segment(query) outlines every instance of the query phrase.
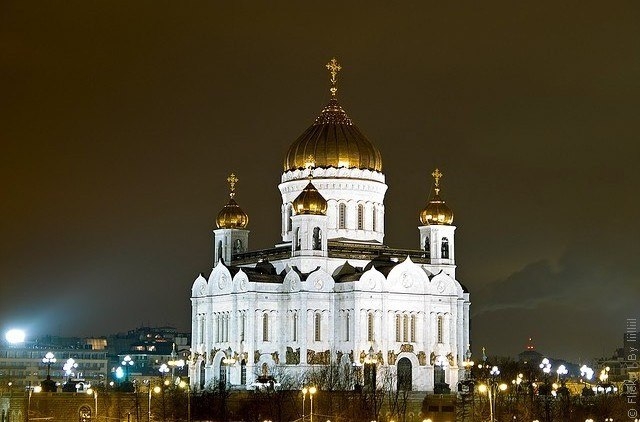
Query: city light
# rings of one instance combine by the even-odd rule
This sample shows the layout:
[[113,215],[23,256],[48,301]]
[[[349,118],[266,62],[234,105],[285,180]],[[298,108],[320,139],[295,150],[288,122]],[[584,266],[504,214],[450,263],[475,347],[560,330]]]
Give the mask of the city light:
[[11,344],[17,344],[22,343],[25,341],[26,335],[24,331],[19,329],[11,329],[5,333],[5,339]]

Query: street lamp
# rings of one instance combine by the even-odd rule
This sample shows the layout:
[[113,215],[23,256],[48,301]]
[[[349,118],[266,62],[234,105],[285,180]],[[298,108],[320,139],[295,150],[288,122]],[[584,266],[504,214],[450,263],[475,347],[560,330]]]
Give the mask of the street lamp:
[[93,389],[94,388],[90,388],[85,392],[89,395],[93,395],[94,397],[94,407],[96,421],[98,418],[98,397],[97,390]]
[[158,394],[162,391],[161,387],[158,386],[152,387],[150,379],[148,382],[148,422],[152,421],[151,420],[151,402],[152,392]]
[[230,367],[236,363],[236,359],[233,356],[231,347],[229,347],[225,353],[225,358],[223,358],[223,362],[225,366],[226,364],[227,370],[227,386],[231,386],[230,377]]
[[180,381],[179,384],[180,388],[186,389],[188,402],[187,403],[187,422],[191,422],[191,398],[190,383],[184,381]]
[[125,379],[125,381],[129,381],[129,371],[128,367],[134,365],[134,363],[130,355],[126,355],[121,363],[124,369]]
[[51,364],[56,362],[56,358],[52,352],[47,352],[45,356],[41,361],[47,365],[47,373],[46,380],[41,383],[42,388],[46,392],[55,392],[56,388],[56,384],[51,379],[50,372]]
[[314,386],[313,386],[309,388],[310,402],[310,422],[313,422],[313,396],[317,391],[316,387]]
[[28,401],[27,416],[26,418],[27,422],[29,422],[30,416],[30,409],[32,393],[39,393],[43,390],[42,389],[40,386],[36,386],[32,388],[29,388]]
[[496,401],[498,390],[503,392],[507,390],[507,385],[504,383],[497,384],[496,378],[500,373],[500,372],[497,366],[493,366],[490,371],[491,378],[487,380],[487,385],[483,384],[479,385],[478,389],[480,393],[486,393],[488,394],[490,413],[490,421],[495,422],[495,413]]
[[305,387],[301,390],[302,392],[302,422],[304,422],[305,418],[305,401],[308,390],[308,389],[309,388]]
[[365,383],[365,387],[367,384],[374,391],[376,387],[376,368],[377,360],[374,351],[373,346],[371,345],[367,355],[365,356],[364,363]]

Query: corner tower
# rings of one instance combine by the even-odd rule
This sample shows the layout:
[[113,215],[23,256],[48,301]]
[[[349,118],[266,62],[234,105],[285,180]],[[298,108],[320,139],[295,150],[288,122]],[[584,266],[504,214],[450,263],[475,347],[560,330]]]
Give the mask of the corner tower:
[[420,212],[420,221],[422,225],[419,226],[420,238],[420,248],[425,252],[425,256],[431,265],[439,266],[443,266],[443,270],[451,276],[455,278],[455,249],[454,234],[456,227],[452,225],[454,215],[452,211],[440,196],[440,180],[444,175],[436,168],[431,175],[434,179],[433,191],[433,195],[424,209]]
[[353,123],[337,100],[337,75],[341,68],[334,57],[326,66],[331,76],[331,98],[314,122],[290,147],[284,161],[284,170],[279,187],[282,197],[282,240],[289,242],[294,242],[292,219],[294,214],[293,202],[308,183],[306,167],[308,167],[309,156],[313,156],[315,167],[312,171],[313,184],[317,190],[327,201],[327,224],[326,239],[352,241],[382,243],[384,236],[384,197],[387,187],[382,169],[381,153]]
[[235,254],[247,251],[248,247],[248,242],[249,230],[246,229],[249,220],[248,216],[240,207],[235,200],[235,186],[239,180],[233,173],[226,179],[230,186],[229,201],[219,212],[216,221],[217,228],[214,232],[214,253],[213,266],[215,267],[221,259],[226,263],[231,263],[232,258]]

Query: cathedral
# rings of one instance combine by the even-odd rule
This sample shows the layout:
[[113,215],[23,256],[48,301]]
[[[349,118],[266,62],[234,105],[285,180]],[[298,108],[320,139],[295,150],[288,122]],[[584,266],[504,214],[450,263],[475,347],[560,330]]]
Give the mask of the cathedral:
[[387,189],[380,151],[356,126],[339,103],[337,93],[337,75],[342,67],[333,59],[326,65],[330,75],[330,99],[313,123],[291,144],[284,158],[281,182],[278,186],[281,196],[281,241],[270,249],[254,250],[249,249],[249,217],[235,200],[237,177],[233,174],[228,178],[230,198],[217,216],[213,239],[213,270],[196,278],[192,286],[192,355],[189,367],[192,389],[198,390],[222,383],[233,388],[252,389],[266,381],[278,383],[277,375],[287,373],[303,380],[307,371],[329,365],[339,365],[353,369],[354,388],[376,382],[375,373],[389,375],[396,387],[409,390],[432,391],[439,385],[455,386],[464,373],[463,364],[469,345],[469,292],[456,278],[454,214],[441,197],[442,174],[437,168],[433,173],[433,190],[418,218],[417,248],[397,249],[385,245],[385,193]]

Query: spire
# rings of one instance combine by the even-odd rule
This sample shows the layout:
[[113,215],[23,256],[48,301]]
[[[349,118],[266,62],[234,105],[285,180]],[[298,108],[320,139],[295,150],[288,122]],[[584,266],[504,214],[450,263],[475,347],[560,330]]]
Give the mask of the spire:
[[440,190],[439,183],[444,174],[437,168],[430,174],[434,179],[434,197],[430,200],[425,208],[420,212],[420,220],[423,225],[450,225],[453,221],[453,213],[450,208],[446,205],[445,201],[441,199],[439,195]]
[[336,77],[341,68],[340,64],[337,61],[335,57],[330,60],[326,67],[330,72],[331,76],[330,81],[332,85],[330,90],[332,97],[335,97],[337,92],[337,79]]

